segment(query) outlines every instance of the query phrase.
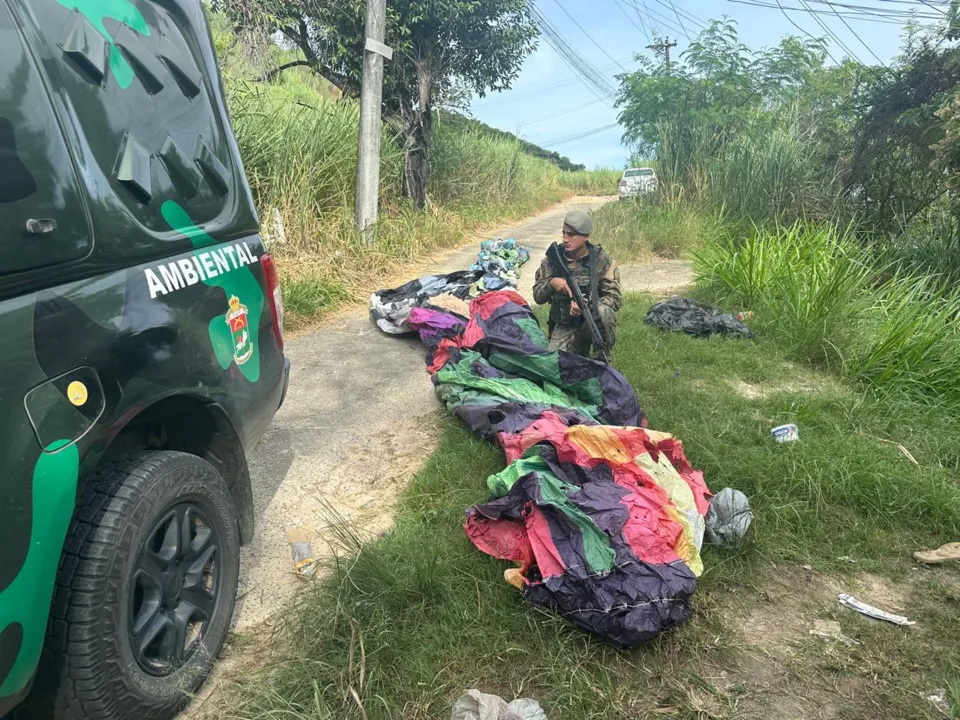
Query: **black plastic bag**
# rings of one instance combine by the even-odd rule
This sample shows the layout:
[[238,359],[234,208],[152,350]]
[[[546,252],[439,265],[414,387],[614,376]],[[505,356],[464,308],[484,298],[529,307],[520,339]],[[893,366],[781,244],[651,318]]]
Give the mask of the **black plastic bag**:
[[677,297],[656,304],[648,310],[644,320],[646,324],[674,331],[679,331],[699,337],[705,337],[715,334],[720,334],[744,338],[754,338],[753,332],[734,316],[711,306],[686,298]]

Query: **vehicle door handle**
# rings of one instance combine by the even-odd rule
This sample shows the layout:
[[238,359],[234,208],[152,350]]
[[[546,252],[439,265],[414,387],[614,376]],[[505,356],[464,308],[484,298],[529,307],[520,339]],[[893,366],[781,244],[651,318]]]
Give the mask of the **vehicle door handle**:
[[56,220],[52,219],[29,219],[26,223],[26,229],[29,234],[45,234],[56,230],[57,226]]

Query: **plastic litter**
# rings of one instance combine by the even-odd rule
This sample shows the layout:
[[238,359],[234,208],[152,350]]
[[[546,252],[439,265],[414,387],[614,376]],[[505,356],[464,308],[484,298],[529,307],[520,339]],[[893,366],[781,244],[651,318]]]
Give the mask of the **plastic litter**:
[[910,621],[907,617],[890,613],[870,605],[859,600],[853,596],[845,593],[838,596],[839,603],[844,606],[852,609],[866,616],[903,626],[911,626],[917,623],[914,621]]
[[812,628],[809,632],[813,635],[826,639],[836,640],[850,647],[860,644],[858,641],[843,634],[841,624],[835,621],[821,620],[815,620]]
[[913,556],[919,562],[930,565],[942,564],[951,561],[960,561],[960,542],[951,542],[943,545],[939,548],[935,550],[921,551],[915,552]]
[[739,545],[745,536],[754,518],[747,496],[740,491],[729,488],[725,488],[710,500],[710,505],[705,518],[705,536],[708,542],[718,545],[732,547]]
[[798,427],[794,424],[786,424],[773,428],[771,431],[771,435],[778,443],[784,443],[795,442],[799,440],[799,434]]
[[452,715],[452,720],[549,720],[537,701],[528,698],[518,699],[508,703],[499,696],[482,693],[478,690],[470,689],[457,701],[453,708]]
[[953,717],[951,710],[950,703],[945,689],[938,689],[928,693],[924,696],[927,701],[931,702],[942,715],[947,718]]
[[754,338],[753,332],[733,315],[710,306],[687,298],[676,297],[656,304],[649,309],[644,319],[645,324],[702,337],[718,334],[744,338]]
[[294,572],[298,577],[307,578],[315,574],[317,567],[317,559],[314,554],[308,531],[301,528],[293,528],[287,532],[288,541],[291,547],[294,565]]

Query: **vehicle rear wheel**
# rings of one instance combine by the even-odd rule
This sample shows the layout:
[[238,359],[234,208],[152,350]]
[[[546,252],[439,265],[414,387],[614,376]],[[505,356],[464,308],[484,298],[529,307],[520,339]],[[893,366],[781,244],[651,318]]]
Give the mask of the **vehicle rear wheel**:
[[180,710],[205,680],[230,628],[239,572],[239,532],[235,508],[224,480],[208,462],[189,454],[163,451],[117,457],[97,470],[86,486],[64,547],[40,673],[26,708],[32,716],[61,720],[98,719],[167,720]]

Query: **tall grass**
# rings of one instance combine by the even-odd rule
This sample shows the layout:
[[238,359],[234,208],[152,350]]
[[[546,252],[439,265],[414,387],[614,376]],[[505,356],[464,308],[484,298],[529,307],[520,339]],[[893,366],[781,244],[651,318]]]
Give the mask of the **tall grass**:
[[435,202],[443,204],[498,205],[513,203],[538,204],[545,197],[556,198],[561,172],[557,166],[524,153],[518,141],[496,138],[478,129],[460,126],[440,126],[434,134],[431,158],[431,180],[429,190]]
[[595,233],[592,238],[621,263],[635,263],[649,261],[653,258],[675,259],[688,257],[693,249],[719,231],[722,221],[718,216],[689,205],[670,206],[642,199],[633,199],[608,204],[593,212]]
[[811,132],[803,129],[796,120],[788,119],[778,123],[754,121],[734,129],[726,128],[722,132],[696,123],[668,120],[658,123],[659,144],[656,163],[661,181],[661,191],[666,202],[675,203],[684,200],[707,204],[736,218],[747,218],[756,224],[769,221],[790,222],[800,218],[826,218],[837,208],[840,192],[829,169],[811,161],[814,138]]
[[700,290],[713,301],[756,311],[756,324],[766,333],[777,337],[794,358],[814,364],[825,364],[851,378],[885,392],[901,393],[915,399],[932,399],[954,403],[960,402],[960,289],[945,290],[939,277],[898,275],[883,281],[889,269],[870,254],[848,233],[826,226],[798,223],[784,229],[759,229],[743,241],[712,239],[694,252],[694,264]]
[[941,397],[953,402],[960,402],[960,288],[945,290],[937,277],[896,277],[877,289],[871,312],[872,327],[866,345],[852,356],[848,370],[855,377],[880,387],[895,386],[915,396],[929,395]]
[[700,285],[716,300],[757,311],[761,322],[784,341],[793,356],[815,364],[839,365],[843,355],[843,346],[855,332],[866,301],[866,284],[874,272],[856,241],[850,235],[828,227],[797,223],[781,230],[758,229],[744,241],[722,240],[710,242],[694,252],[695,267]]
[[614,169],[600,169],[592,171],[565,171],[560,173],[559,180],[561,186],[570,190],[579,195],[613,195],[617,193],[619,181],[622,176],[622,171]]

